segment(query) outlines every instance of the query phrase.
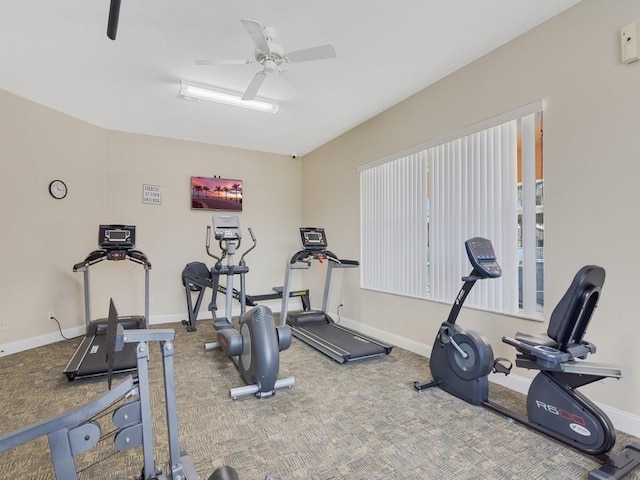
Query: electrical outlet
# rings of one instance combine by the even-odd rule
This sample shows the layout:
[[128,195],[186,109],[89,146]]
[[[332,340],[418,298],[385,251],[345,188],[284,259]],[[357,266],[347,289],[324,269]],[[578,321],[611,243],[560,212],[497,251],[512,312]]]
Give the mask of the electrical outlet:
[[49,311],[47,315],[48,315],[47,318],[49,320],[53,320],[55,319],[55,315],[54,311]]
[[4,323],[0,323],[0,332],[4,332],[5,331],[5,327]]
[[344,308],[345,306],[345,301],[343,300],[341,300],[339,304],[339,307],[337,308],[342,308],[340,307]]
[[155,298],[151,297],[149,299],[149,307],[154,307],[155,301],[154,303],[154,299]]

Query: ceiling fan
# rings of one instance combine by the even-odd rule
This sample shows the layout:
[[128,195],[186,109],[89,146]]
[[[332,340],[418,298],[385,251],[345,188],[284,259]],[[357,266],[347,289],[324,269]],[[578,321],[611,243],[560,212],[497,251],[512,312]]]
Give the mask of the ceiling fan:
[[259,64],[263,69],[257,72],[242,96],[242,100],[251,100],[255,98],[257,93],[268,74],[275,72],[282,73],[288,70],[282,65],[309,61],[327,59],[338,57],[333,43],[294,51],[286,53],[283,47],[273,42],[275,30],[269,27],[262,27],[258,21],[247,19],[240,19],[255,45],[254,59],[248,60],[196,60],[196,64],[201,65],[244,64]]

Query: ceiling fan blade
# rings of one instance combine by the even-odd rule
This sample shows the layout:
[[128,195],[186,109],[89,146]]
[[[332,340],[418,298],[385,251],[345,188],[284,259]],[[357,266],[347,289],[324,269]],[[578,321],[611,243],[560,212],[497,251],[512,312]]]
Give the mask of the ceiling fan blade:
[[266,38],[262,27],[259,22],[253,20],[247,19],[241,19],[242,23],[252,39],[254,43],[258,49],[264,52],[269,52],[270,48]]
[[286,55],[289,63],[296,63],[315,60],[328,59],[337,57],[337,53],[333,44],[327,44],[319,46],[303,49],[291,52]]
[[266,78],[267,74],[263,71],[258,71],[255,75],[252,80],[245,92],[241,98],[243,100],[252,100],[255,98],[260,87]]
[[242,65],[246,64],[257,63],[253,60],[235,59],[210,60],[205,59],[198,59],[194,62],[198,65]]
[[111,0],[109,12],[108,24],[107,29],[107,35],[110,39],[115,41],[117,32],[121,0]]

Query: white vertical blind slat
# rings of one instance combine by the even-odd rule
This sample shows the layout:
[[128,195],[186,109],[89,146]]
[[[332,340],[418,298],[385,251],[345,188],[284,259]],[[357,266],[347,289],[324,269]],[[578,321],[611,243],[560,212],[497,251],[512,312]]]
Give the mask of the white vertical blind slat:
[[[460,284],[460,278],[469,268],[465,253],[461,246],[466,239],[476,236],[483,236],[492,240],[499,258],[505,246],[504,236],[505,232],[511,246],[516,245],[512,231],[516,231],[517,219],[515,209],[507,205],[515,202],[515,181],[513,170],[516,160],[514,121],[429,149],[428,152],[433,181],[430,220],[436,234],[432,235],[431,257],[438,260],[433,262],[432,299],[448,301],[456,294]],[[471,305],[502,311],[513,311],[513,284],[517,285],[517,271],[509,261],[509,271],[505,272],[501,280],[481,283],[472,293],[467,301]]]
[[426,158],[426,152],[419,152],[402,158],[361,172],[361,215],[362,231],[366,233],[366,238],[362,238],[362,254],[361,279],[363,288],[426,298]]

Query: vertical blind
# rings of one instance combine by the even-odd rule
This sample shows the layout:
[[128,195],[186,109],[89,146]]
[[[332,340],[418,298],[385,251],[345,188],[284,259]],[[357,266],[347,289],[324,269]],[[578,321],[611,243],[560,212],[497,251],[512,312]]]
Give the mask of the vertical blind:
[[[535,312],[535,155],[535,113],[542,111],[542,102],[538,101],[412,148],[404,152],[372,162],[359,168],[361,193],[361,288],[408,296],[451,302],[460,288],[461,278],[472,271],[464,247],[464,241],[480,235],[491,240],[503,270],[502,278],[478,283],[468,298],[466,305],[514,314]],[[518,162],[519,148],[521,152],[523,183],[532,184],[524,188],[523,208],[529,228],[523,233],[534,238],[525,241],[522,249],[518,243]],[[527,291],[523,308],[519,302],[519,257],[524,256],[524,284]],[[526,300],[533,296],[533,307],[527,307]]]
[[431,182],[429,263],[431,267],[431,298],[435,300],[450,301],[460,289],[460,277],[469,273],[470,267],[463,244],[466,239],[480,235],[491,240],[503,269],[503,277],[489,282],[479,282],[467,300],[470,305],[501,311],[513,311],[517,307],[518,289],[515,247],[517,243],[516,164],[517,156],[517,121],[512,121],[428,149]]
[[427,293],[427,253],[425,247],[427,243],[427,213],[426,152],[422,151],[360,172],[361,198],[361,240],[362,244],[361,281],[363,288],[392,293],[425,298]]

